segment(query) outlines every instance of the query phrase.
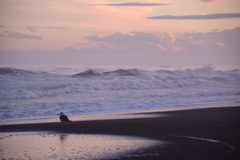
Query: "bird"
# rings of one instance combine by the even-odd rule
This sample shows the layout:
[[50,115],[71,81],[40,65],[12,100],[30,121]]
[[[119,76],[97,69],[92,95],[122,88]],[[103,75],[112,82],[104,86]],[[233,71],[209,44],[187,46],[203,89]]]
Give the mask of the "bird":
[[70,121],[66,115],[62,112],[61,112],[58,114],[56,115],[60,115],[59,118],[61,122],[73,122],[71,121]]

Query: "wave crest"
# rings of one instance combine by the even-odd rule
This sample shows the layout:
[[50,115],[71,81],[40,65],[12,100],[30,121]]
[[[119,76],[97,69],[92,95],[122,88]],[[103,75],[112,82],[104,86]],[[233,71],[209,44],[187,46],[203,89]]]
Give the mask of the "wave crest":
[[117,70],[116,70],[108,72],[104,72],[103,75],[108,75],[123,76],[135,76],[139,75],[139,70],[137,69],[119,69]]
[[193,69],[183,69],[169,70],[163,69],[155,71],[146,70],[134,69],[120,69],[109,71],[100,72],[94,69],[90,69],[71,76],[75,77],[96,78],[100,77],[101,78],[108,78],[106,79],[113,78],[111,79],[118,78],[126,78],[131,77],[136,79],[153,80],[163,80],[163,79],[167,81],[170,80],[176,80],[178,81],[183,79],[187,80],[188,79],[196,79],[198,82],[200,79],[217,80],[221,80],[225,79],[228,80],[234,78],[240,78],[240,71],[238,70],[227,71],[215,70],[214,67],[210,66],[204,66],[204,67]]
[[100,73],[97,71],[92,69],[88,69],[90,70],[87,70],[83,72],[81,72],[72,76],[76,77],[87,77],[96,76],[100,76]]
[[26,74],[33,74],[33,72],[31,71],[24,70],[20,69],[8,68],[0,68],[0,75],[11,75]]

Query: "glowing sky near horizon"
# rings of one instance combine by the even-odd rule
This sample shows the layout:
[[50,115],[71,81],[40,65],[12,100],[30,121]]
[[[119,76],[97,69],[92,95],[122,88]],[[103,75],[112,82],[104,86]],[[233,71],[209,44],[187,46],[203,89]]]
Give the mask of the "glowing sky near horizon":
[[0,64],[73,64],[96,65],[200,65],[208,64],[219,65],[239,65],[240,55],[240,0],[138,0],[134,1],[128,0],[94,0],[90,1],[84,0],[53,0],[49,1],[45,0],[0,0]]

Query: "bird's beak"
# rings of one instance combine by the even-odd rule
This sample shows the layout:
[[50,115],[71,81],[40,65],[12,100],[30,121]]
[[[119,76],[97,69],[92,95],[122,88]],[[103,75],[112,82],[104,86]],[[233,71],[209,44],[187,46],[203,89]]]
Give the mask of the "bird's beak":
[[56,114],[59,115],[61,114]]

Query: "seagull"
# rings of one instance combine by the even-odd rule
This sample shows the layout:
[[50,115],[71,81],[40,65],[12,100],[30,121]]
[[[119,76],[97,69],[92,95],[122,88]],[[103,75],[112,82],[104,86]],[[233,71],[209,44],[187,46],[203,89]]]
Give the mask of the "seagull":
[[56,115],[60,115],[59,118],[61,122],[73,122],[71,121],[70,121],[66,115],[62,112],[61,112],[58,114]]

